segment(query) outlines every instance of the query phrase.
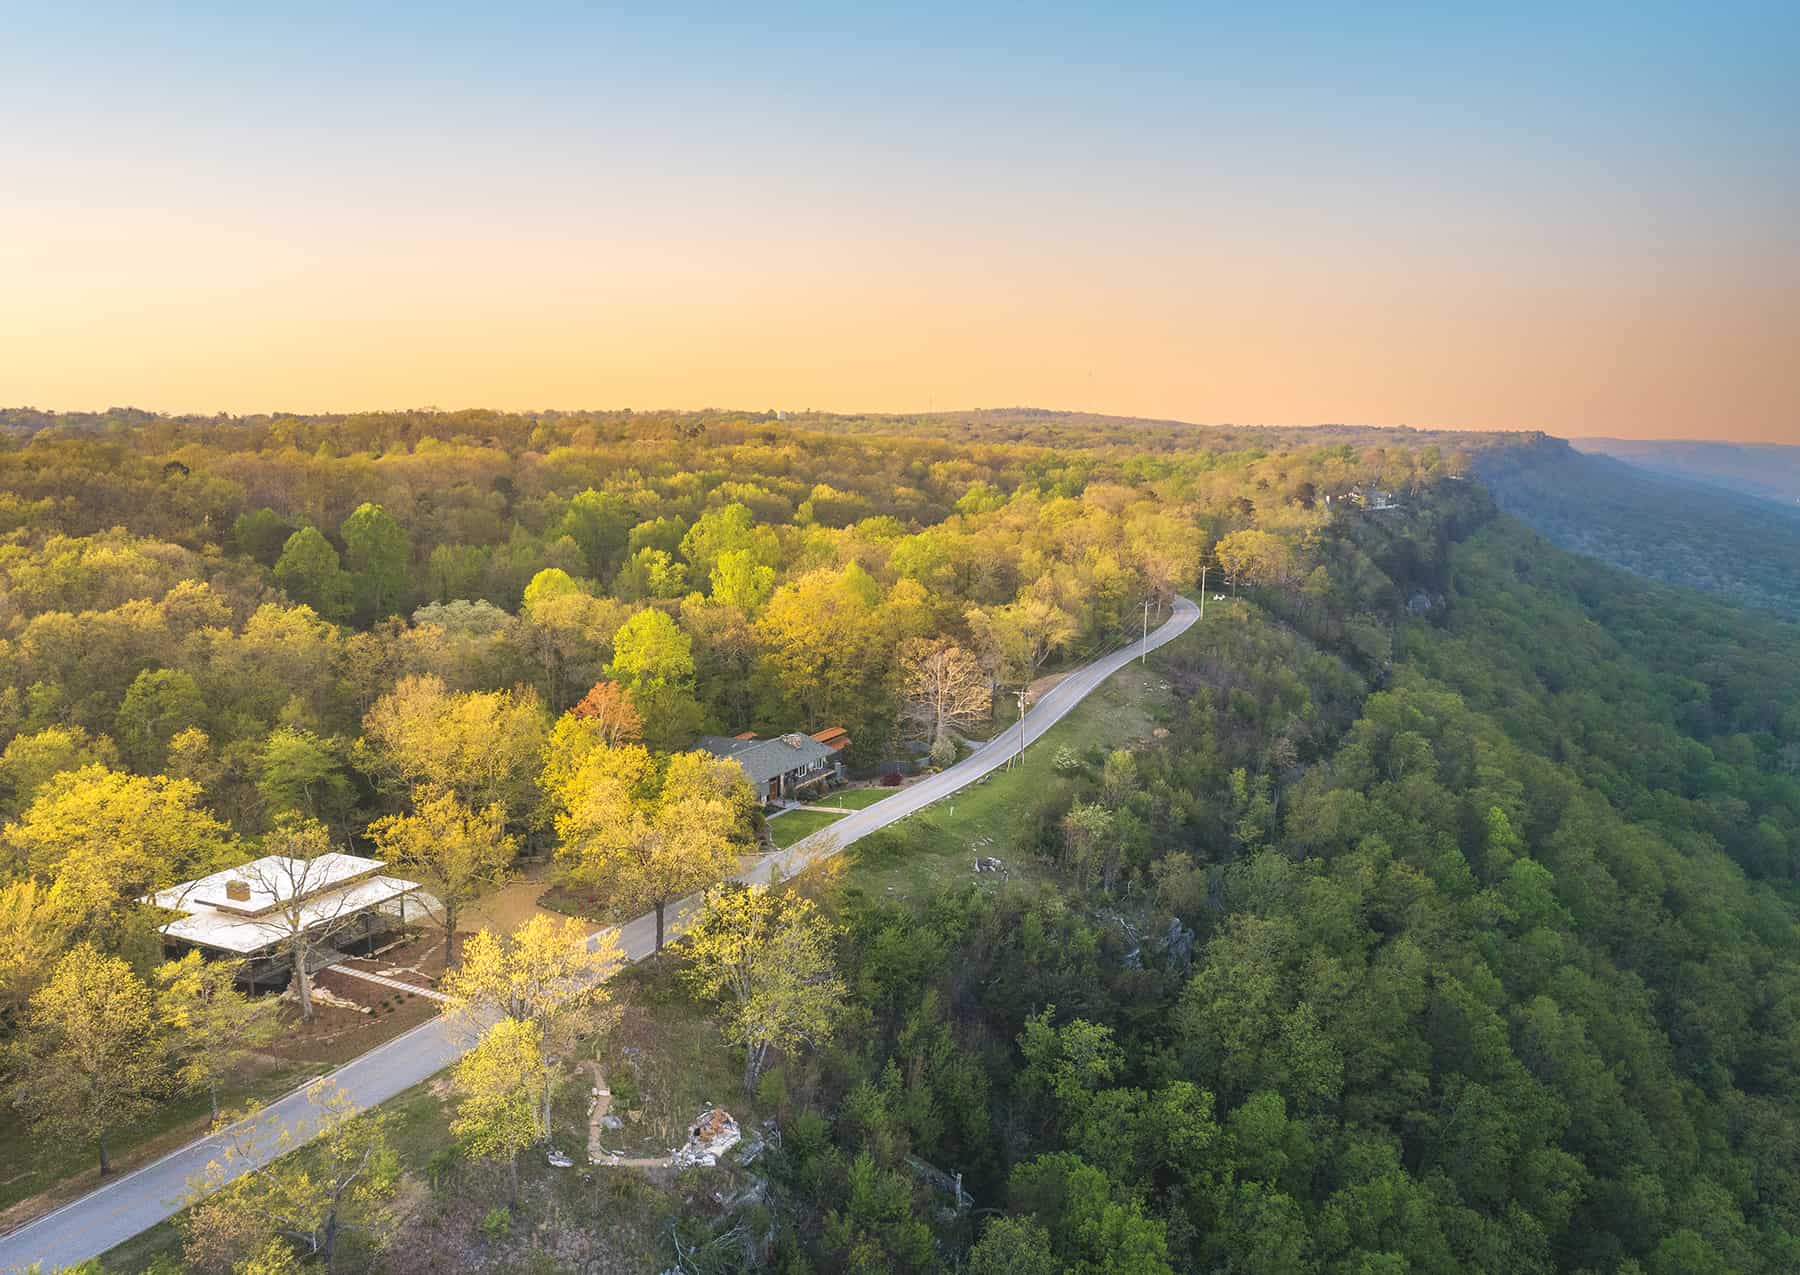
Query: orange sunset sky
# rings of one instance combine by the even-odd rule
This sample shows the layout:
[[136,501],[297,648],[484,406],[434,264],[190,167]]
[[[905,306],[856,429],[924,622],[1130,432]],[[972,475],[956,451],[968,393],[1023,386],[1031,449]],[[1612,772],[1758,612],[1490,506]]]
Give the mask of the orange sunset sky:
[[1800,442],[1800,158],[1792,9],[1589,6],[1578,16],[1522,5],[1490,19],[1399,10],[1346,31],[1328,7],[1288,6],[1255,15],[1203,8],[835,11],[668,10],[653,17],[556,6],[362,14],[329,6],[278,17],[195,5],[25,14],[0,49],[0,300],[0,404],[84,410],[121,403],[167,411],[326,411],[397,407],[719,407],[899,411],[1024,404],[1211,422],[1348,423]]

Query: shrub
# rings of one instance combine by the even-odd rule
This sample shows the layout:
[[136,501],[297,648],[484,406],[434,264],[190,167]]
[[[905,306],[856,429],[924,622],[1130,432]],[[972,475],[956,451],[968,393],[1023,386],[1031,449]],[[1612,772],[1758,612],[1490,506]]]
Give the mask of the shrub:
[[505,1205],[498,1205],[489,1209],[480,1223],[480,1230],[491,1239],[502,1239],[510,1233],[513,1219],[510,1208]]

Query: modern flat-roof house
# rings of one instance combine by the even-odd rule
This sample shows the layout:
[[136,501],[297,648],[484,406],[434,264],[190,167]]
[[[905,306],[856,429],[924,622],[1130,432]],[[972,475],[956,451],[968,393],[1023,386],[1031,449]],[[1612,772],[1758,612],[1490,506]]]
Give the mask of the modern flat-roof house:
[[837,756],[837,749],[813,736],[797,733],[789,733],[773,738],[702,736],[698,741],[698,747],[716,756],[739,761],[764,803],[789,799],[832,780],[842,780],[845,771]]
[[223,956],[250,959],[250,981],[268,981],[278,969],[286,971],[285,959],[277,947],[299,927],[329,942],[320,955],[336,960],[335,948],[364,946],[376,936],[405,924],[408,897],[419,890],[417,883],[380,874],[385,861],[335,852],[309,859],[269,856],[153,893],[143,901],[183,916],[160,927],[166,948],[196,947]]

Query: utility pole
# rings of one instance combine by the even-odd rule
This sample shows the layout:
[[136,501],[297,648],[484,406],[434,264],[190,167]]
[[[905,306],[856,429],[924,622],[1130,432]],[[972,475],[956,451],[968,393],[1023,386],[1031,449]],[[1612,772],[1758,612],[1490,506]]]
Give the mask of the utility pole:
[[1147,597],[1142,604],[1143,610],[1143,634],[1141,639],[1140,660],[1141,665],[1147,662],[1147,646],[1148,618],[1150,606],[1150,601]]
[[1206,600],[1206,580],[1209,564],[1203,561],[1201,571],[1200,588],[1201,586],[1200,614],[1199,618],[1203,620]]
[[1015,760],[1021,760],[1026,744],[1026,735],[1025,720],[1027,687],[1021,686],[1017,692],[1019,707],[1019,749]]

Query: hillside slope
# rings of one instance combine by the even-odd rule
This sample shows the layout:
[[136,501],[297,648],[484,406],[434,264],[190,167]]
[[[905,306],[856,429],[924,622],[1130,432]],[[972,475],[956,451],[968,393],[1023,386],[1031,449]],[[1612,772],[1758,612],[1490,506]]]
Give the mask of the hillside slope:
[[1607,455],[1665,476],[1722,487],[1748,495],[1790,504],[1800,502],[1800,447],[1769,444],[1745,444],[1696,440],[1639,440],[1604,438],[1577,438],[1569,440],[1576,451]]
[[1557,544],[1646,577],[1698,589],[1737,603],[1791,616],[1800,615],[1800,511],[1717,487],[1656,474],[1607,456],[1579,452],[1563,441],[1545,438],[1519,446],[1486,449],[1475,454],[1473,472],[1489,487],[1501,508],[1525,521]]

